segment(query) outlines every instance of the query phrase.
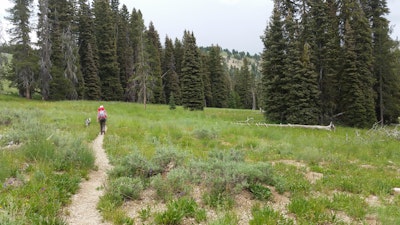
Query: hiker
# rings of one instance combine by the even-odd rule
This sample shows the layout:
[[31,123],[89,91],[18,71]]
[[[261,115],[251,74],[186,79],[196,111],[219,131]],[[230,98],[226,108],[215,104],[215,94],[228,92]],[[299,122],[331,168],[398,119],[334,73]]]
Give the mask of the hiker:
[[103,105],[101,105],[98,109],[97,116],[97,120],[100,124],[100,135],[105,134],[105,128],[107,116],[107,113]]

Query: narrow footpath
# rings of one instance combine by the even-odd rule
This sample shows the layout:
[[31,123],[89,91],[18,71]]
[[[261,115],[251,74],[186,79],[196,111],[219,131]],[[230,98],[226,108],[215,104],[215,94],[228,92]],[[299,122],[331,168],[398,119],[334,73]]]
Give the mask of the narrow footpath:
[[97,169],[96,171],[92,171],[89,175],[89,179],[82,182],[78,191],[72,198],[72,202],[64,211],[66,215],[64,220],[70,225],[108,225],[111,223],[105,223],[102,219],[102,217],[96,207],[99,201],[99,197],[103,195],[104,186],[107,178],[107,171],[112,168],[110,164],[106,154],[103,148],[103,143],[104,135],[98,135],[96,139],[93,142],[92,147],[95,154],[95,165]]

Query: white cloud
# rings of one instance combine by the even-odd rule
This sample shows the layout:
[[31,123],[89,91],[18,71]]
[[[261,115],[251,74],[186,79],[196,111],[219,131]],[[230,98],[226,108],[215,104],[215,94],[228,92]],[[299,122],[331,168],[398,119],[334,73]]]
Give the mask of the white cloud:
[[[228,4],[233,5],[237,4],[242,0],[218,0],[223,4]],[[244,1],[247,2],[248,4],[248,1]]]

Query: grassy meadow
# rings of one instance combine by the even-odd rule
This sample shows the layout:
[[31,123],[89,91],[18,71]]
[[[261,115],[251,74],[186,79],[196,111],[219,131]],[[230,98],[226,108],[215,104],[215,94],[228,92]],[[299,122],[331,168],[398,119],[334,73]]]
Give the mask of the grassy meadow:
[[[254,122],[265,122],[260,111],[206,108],[202,111],[188,111],[178,107],[174,111],[165,105],[147,105],[146,110],[142,104],[115,102],[64,101],[56,102],[30,101],[7,95],[0,95],[0,181],[2,185],[0,193],[0,224],[64,224],[61,215],[62,208],[69,203],[71,195],[76,192],[80,181],[94,168],[94,157],[89,145],[99,133],[99,127],[95,120],[97,106],[103,103],[109,115],[103,146],[114,168],[110,171],[105,194],[100,200],[98,207],[105,219],[115,224],[310,224],[400,224],[400,194],[394,193],[393,188],[400,188],[400,154],[398,128],[362,130],[350,128],[338,127],[333,131],[278,127],[257,127]],[[85,128],[84,119],[92,117],[92,125]],[[237,123],[252,118],[249,124]]]

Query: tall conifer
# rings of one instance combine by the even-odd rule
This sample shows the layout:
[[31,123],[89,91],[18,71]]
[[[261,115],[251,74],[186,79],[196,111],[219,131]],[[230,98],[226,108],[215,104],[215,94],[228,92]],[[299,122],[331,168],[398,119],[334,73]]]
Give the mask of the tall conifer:
[[160,41],[159,35],[155,28],[153,23],[151,21],[148,29],[146,32],[146,37],[148,40],[148,44],[146,50],[149,56],[148,60],[151,72],[152,80],[151,88],[153,93],[152,100],[151,102],[164,104],[166,103],[166,99],[163,93],[162,82],[161,55],[162,51],[162,47]]
[[358,2],[347,2],[342,7],[342,15],[344,19],[344,58],[343,73],[341,74],[340,85],[341,90],[340,97],[340,108],[343,113],[342,120],[346,125],[358,127],[371,127],[376,120],[375,114],[374,95],[373,88],[372,63],[371,32],[366,18]]
[[121,85],[125,92],[124,97],[125,101],[130,99],[127,97],[128,83],[129,78],[133,76],[134,65],[133,54],[133,49],[131,37],[130,26],[130,15],[127,9],[126,5],[122,5],[122,7],[119,12],[118,29],[117,52],[118,62],[120,70],[120,75]]
[[285,71],[286,69],[284,63],[286,57],[285,55],[286,47],[282,30],[283,24],[281,20],[281,13],[279,7],[278,1],[275,1],[273,12],[268,26],[265,31],[263,39],[264,47],[262,55],[262,70],[263,76],[262,78],[264,102],[263,106],[267,120],[275,122],[286,123],[285,115],[285,111],[288,106],[285,97],[289,91],[283,88],[285,80]]
[[114,29],[114,25],[112,22],[112,13],[111,8],[107,0],[94,0],[94,9],[95,21],[94,19],[96,39],[98,48],[99,68],[98,69],[101,85],[101,95],[102,99],[107,100],[123,100],[123,91],[120,80],[120,76],[116,52],[116,43]]
[[198,48],[196,44],[196,40],[193,34],[185,30],[183,39],[184,45],[184,55],[182,65],[182,103],[184,108],[192,110],[203,110],[204,106],[204,98],[203,85],[201,71],[201,59],[200,54]]
[[134,8],[132,11],[130,20],[129,29],[129,39],[133,54],[132,56],[133,64],[133,72],[127,79],[127,84],[125,96],[128,101],[139,102],[139,88],[140,90],[138,79],[137,77],[139,73],[138,74],[139,56],[144,53],[139,52],[142,51],[142,43],[143,35],[145,31],[145,27],[143,17],[141,11]]
[[[71,76],[68,76],[65,70],[66,66],[66,53],[67,49],[65,49],[67,40],[66,35],[71,25],[74,21],[74,10],[73,5],[70,1],[64,0],[49,0],[49,11],[48,17],[50,21],[51,33],[50,31],[51,49],[51,59],[52,65],[51,69],[52,79],[50,83],[50,93],[49,98],[53,100],[75,99],[77,96],[74,82]],[[72,45],[77,43],[68,43],[70,49],[77,47]],[[71,33],[67,34],[71,36]]]
[[392,68],[394,67],[393,61],[394,57],[392,49],[395,49],[394,43],[390,37],[389,21],[384,16],[389,13],[386,0],[367,0],[364,7],[366,12],[367,17],[371,23],[373,35],[373,51],[374,59],[373,66],[374,75],[376,82],[374,88],[377,95],[376,102],[376,113],[378,117],[377,119],[382,125],[384,124],[397,123],[400,115],[400,78],[394,73]]
[[207,65],[210,60],[211,60],[208,54],[204,53],[200,55],[202,56],[201,57],[202,65],[201,70],[203,85],[204,89],[205,107],[213,107],[213,102],[212,87],[211,83],[210,70],[203,65]]
[[222,61],[221,52],[221,48],[218,46],[212,46],[209,51],[209,53],[207,65],[209,73],[209,77],[211,86],[212,98],[211,106],[213,107],[224,108],[228,107],[229,91],[229,87],[228,83],[227,76],[224,72]]
[[39,11],[38,15],[39,19],[37,37],[38,35],[38,44],[40,48],[40,59],[39,63],[40,67],[39,75],[41,94],[43,100],[48,100],[50,93],[50,82],[52,78],[51,73],[51,67],[52,65],[50,57],[51,57],[51,45],[50,36],[51,28],[49,19],[48,14],[49,7],[48,6],[48,0],[39,0]]
[[30,21],[31,17],[31,8],[33,0],[12,0],[13,5],[12,8],[8,9],[9,17],[7,17],[13,27],[8,32],[11,36],[11,43],[15,44],[15,49],[12,60],[12,70],[13,74],[11,79],[13,84],[18,88],[20,96],[30,99],[35,87],[37,79],[35,75],[35,71],[37,68],[37,64],[38,60],[31,46],[31,40],[29,34],[31,31]]
[[98,76],[98,71],[96,61],[96,52],[97,54],[94,32],[93,16],[92,12],[88,5],[87,0],[80,0],[79,4],[80,4],[78,15],[79,26],[78,27],[79,32],[78,41],[80,47],[79,52],[81,67],[84,83],[84,94],[83,98],[90,100],[101,100],[101,91],[100,80]]
[[163,78],[164,94],[166,98],[166,99],[170,99],[170,96],[173,95],[174,97],[174,101],[177,105],[181,105],[180,99],[181,101],[181,92],[178,74],[176,72],[176,64],[174,54],[174,46],[172,40],[167,36],[165,40],[165,48],[163,56]]
[[283,88],[287,90],[288,93],[286,97],[288,106],[285,110],[286,120],[288,123],[303,124],[319,124],[319,93],[317,79],[317,75],[314,66],[310,60],[312,51],[309,44],[305,40],[306,35],[302,36],[301,33],[305,34],[307,29],[300,30],[299,25],[294,19],[294,15],[290,10],[284,20],[286,30],[287,52],[286,62],[285,64],[287,68],[285,78],[285,85]]
[[249,63],[246,57],[245,59],[244,57],[243,64],[241,67],[238,75],[238,79],[235,86],[235,90],[238,95],[240,98],[240,108],[251,109],[253,105],[252,94],[252,88],[253,78],[250,73],[249,68]]

